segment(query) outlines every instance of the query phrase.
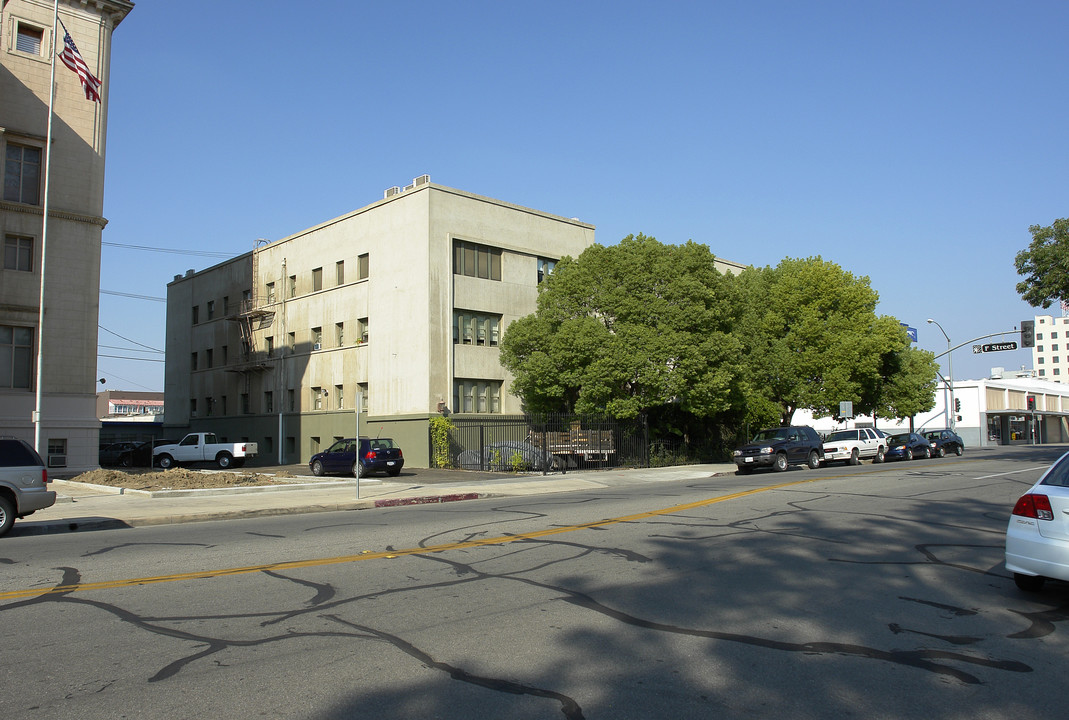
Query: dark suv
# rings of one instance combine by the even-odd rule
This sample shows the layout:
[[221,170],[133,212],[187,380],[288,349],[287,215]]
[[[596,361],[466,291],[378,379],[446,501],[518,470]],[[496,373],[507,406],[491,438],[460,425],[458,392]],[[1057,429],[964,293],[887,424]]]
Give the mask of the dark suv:
[[740,447],[734,451],[734,461],[740,474],[746,474],[758,467],[770,467],[776,471],[786,470],[788,466],[805,464],[812,469],[818,468],[824,459],[823,441],[813,428],[806,426],[789,426],[762,430],[755,435],[751,442]]
[[46,467],[38,453],[25,441],[11,437],[0,437],[0,536],[6,534],[12,526],[16,518],[22,518],[38,510],[52,506],[55,502],[56,493],[47,489],[48,477]]

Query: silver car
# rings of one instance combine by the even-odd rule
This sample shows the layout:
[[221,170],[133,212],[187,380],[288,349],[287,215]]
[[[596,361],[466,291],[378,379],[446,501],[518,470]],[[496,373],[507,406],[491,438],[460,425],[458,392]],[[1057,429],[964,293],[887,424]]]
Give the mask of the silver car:
[[1015,504],[1007,528],[1005,550],[1006,569],[1013,573],[1016,586],[1027,591],[1039,591],[1047,578],[1069,581],[1069,452],[1054,463],[1044,474]]
[[38,510],[52,506],[56,499],[56,493],[47,489],[48,477],[46,467],[38,453],[26,442],[16,438],[0,436],[0,536],[6,534],[11,528],[16,518],[22,518]]

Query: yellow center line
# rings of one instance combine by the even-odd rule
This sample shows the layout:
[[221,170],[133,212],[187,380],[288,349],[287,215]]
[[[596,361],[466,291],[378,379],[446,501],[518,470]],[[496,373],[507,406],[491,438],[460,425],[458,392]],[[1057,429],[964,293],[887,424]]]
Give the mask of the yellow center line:
[[525,533],[421,547],[315,559],[289,561],[231,568],[116,580],[0,592],[0,600],[10,600],[56,594],[121,588],[186,580],[202,579],[339,564],[378,559],[391,559],[404,556],[427,554],[497,545],[542,538],[574,531],[636,521],[653,517],[672,514],[737,499],[756,494],[833,478],[825,476],[777,484],[655,510],[580,524],[551,528]]

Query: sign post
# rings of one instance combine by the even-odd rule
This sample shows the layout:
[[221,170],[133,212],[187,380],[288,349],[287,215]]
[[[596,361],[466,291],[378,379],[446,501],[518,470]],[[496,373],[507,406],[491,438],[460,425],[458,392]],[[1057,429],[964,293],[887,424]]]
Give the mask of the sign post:
[[358,390],[356,397],[356,490],[356,499],[360,500],[360,477],[361,473],[360,469],[361,465],[360,450],[361,446],[360,437],[360,416],[362,408],[362,395]]

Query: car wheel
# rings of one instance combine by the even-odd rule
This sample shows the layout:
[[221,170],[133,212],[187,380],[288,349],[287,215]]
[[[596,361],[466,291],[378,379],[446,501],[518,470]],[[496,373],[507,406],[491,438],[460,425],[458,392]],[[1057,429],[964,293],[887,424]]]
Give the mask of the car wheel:
[[132,456],[128,454],[120,457],[119,465],[123,467],[131,467],[133,463]]
[[859,452],[857,448],[853,448],[849,461],[849,465],[859,465],[860,461]]
[[319,460],[315,460],[312,465],[311,470],[314,476],[322,476],[324,473],[322,464]]
[[923,455],[924,459],[930,459],[931,457],[931,448],[926,446]]
[[227,469],[232,465],[233,461],[233,457],[228,453],[224,452],[219,454],[216,459],[217,465],[222,469]]
[[165,470],[175,466],[174,459],[170,455],[164,454],[159,456],[157,463],[158,462],[159,467]]
[[874,459],[873,458],[873,463],[883,463],[885,460],[885,450],[882,446],[878,448],[877,453]]
[[904,450],[904,460],[911,461],[914,457],[912,449],[907,446]]
[[946,455],[946,449],[944,446],[940,446],[937,451],[937,456],[941,458],[945,457]]
[[15,519],[15,510],[12,502],[5,497],[0,496],[0,536],[4,535],[9,531],[13,524]]
[[352,472],[353,476],[359,479],[365,477],[367,474],[367,470],[360,461],[356,461],[353,465]]
[[1041,590],[1045,582],[1044,576],[1032,576],[1019,573],[1014,573],[1014,581],[1016,585],[1020,590],[1028,592],[1037,592]]
[[779,472],[785,471],[788,467],[787,458],[784,453],[778,453],[774,461],[773,467],[774,471]]
[[809,453],[807,465],[811,469],[818,469],[820,466],[820,460],[818,452],[814,450]]
[[956,445],[954,449],[955,455],[958,456],[962,456],[963,452],[963,447],[959,445]]

